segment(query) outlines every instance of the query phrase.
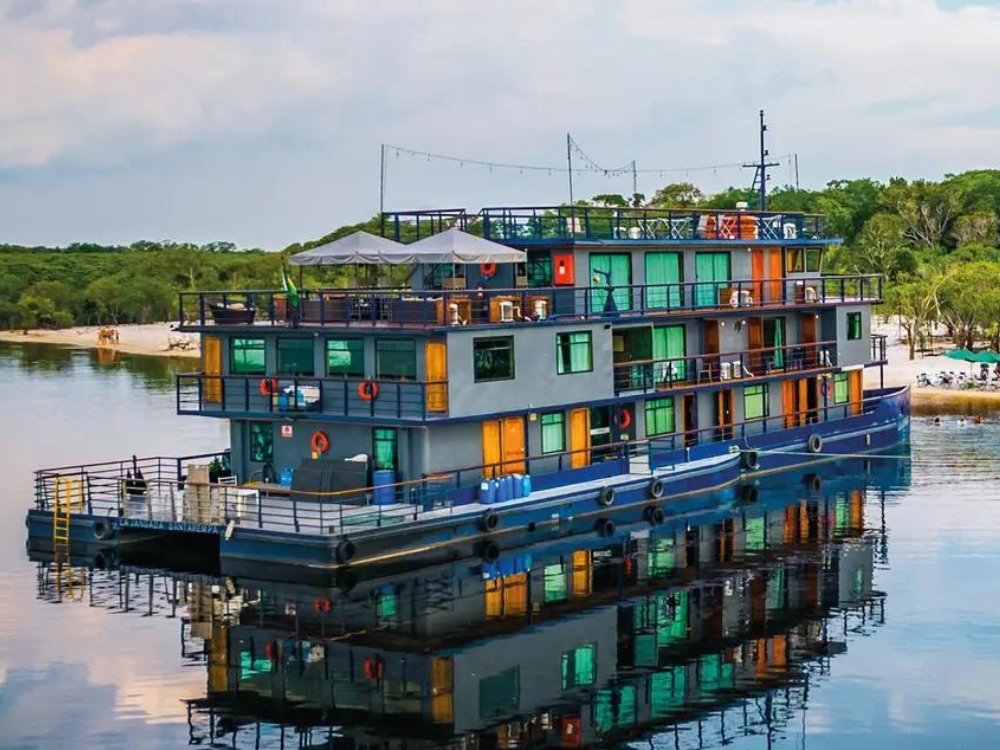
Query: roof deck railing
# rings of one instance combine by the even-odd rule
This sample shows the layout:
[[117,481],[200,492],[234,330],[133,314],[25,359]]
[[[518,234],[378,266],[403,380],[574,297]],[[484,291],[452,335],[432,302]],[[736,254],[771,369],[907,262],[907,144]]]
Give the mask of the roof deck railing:
[[836,241],[827,236],[825,216],[795,212],[770,211],[764,212],[735,209],[669,209],[562,205],[544,206],[485,207],[477,214],[469,214],[463,209],[440,209],[384,213],[381,217],[381,235],[402,242],[414,241],[449,228],[458,228],[494,241],[509,243],[568,241],[640,241],[677,243],[762,242],[787,244]]
[[414,291],[393,289],[301,289],[298,307],[292,306],[283,290],[182,292],[179,297],[179,312],[182,330],[210,326],[299,326],[435,328],[453,325],[479,325],[522,322],[596,320],[665,315],[709,311],[770,309],[846,303],[880,303],[884,289],[881,275],[842,275],[760,280],[739,280],[640,285],[520,287],[512,289],[451,289]]

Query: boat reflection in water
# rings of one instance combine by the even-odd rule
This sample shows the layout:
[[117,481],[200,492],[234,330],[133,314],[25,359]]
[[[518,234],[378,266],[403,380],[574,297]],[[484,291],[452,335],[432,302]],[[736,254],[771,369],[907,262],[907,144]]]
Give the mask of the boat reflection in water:
[[806,708],[809,685],[830,672],[830,658],[845,651],[851,638],[872,635],[885,618],[884,599],[873,582],[877,562],[886,563],[885,490],[909,484],[907,461],[903,456],[830,464],[818,475],[787,474],[762,485],[754,503],[735,505],[609,539],[592,534],[505,553],[496,561],[433,566],[353,582],[351,588],[161,571],[127,564],[105,571],[39,563],[39,596],[179,617],[183,658],[203,661],[207,670],[207,693],[188,700],[191,743],[238,747],[430,748],[573,747],[610,744],[659,734],[674,747],[717,746],[745,733],[780,737],[791,719]]

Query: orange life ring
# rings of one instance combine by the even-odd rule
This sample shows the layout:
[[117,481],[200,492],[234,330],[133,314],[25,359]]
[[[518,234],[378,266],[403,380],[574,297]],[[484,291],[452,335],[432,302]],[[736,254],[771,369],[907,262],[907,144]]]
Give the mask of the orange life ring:
[[358,392],[359,397],[364,401],[371,401],[377,398],[378,394],[378,386],[374,381],[366,380],[359,383]]
[[481,275],[485,278],[490,278],[494,276],[497,270],[497,267],[495,263],[482,263],[480,266],[480,271]]
[[371,656],[364,659],[364,672],[366,679],[373,680],[380,680],[384,678],[384,662],[379,656]]
[[321,430],[316,430],[311,437],[311,448],[313,452],[321,454],[326,454],[330,447],[330,442],[329,438],[325,432]]
[[278,386],[277,380],[274,378],[262,378],[259,383],[259,390],[262,396],[269,397],[277,390]]
[[331,603],[329,599],[321,598],[317,597],[314,601],[314,610],[319,613],[329,613],[331,610]]
[[632,419],[630,411],[627,409],[623,408],[616,413],[615,418],[616,423],[620,429],[626,429],[630,427],[632,423]]
[[270,641],[265,644],[265,654],[268,659],[273,662],[277,661],[278,656],[277,655],[276,642]]

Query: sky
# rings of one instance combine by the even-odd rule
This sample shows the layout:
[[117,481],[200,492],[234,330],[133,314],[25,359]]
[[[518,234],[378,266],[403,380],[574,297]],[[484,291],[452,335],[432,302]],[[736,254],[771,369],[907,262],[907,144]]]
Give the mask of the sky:
[[[0,242],[57,245],[78,241],[125,243],[140,240],[215,241],[277,249],[371,217],[379,212],[381,144],[490,162],[553,166],[553,172],[482,167],[385,150],[385,209],[557,204],[567,199],[566,134],[600,166],[615,167],[634,161],[640,171],[637,188],[648,195],[667,182],[687,180],[707,190],[751,183],[752,171],[726,166],[757,158],[757,112],[767,111],[769,150],[780,162],[771,185],[794,182],[789,154],[798,154],[800,185],[818,188],[830,180],[864,176],[940,179],[946,173],[993,166],[1000,143],[1000,107],[994,98],[1000,76],[1000,2],[941,0],[522,0],[488,4],[456,0],[0,0]],[[632,178],[587,172],[574,176],[575,197],[632,192]]]

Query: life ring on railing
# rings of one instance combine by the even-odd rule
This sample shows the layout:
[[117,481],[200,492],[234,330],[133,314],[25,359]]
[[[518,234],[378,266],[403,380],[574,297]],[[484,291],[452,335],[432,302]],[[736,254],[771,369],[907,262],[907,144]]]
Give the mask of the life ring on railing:
[[821,384],[821,392],[824,398],[828,398],[831,394],[831,387],[829,378],[823,378]]
[[372,401],[376,399],[378,395],[378,384],[370,380],[366,380],[359,383],[358,388],[358,396],[364,401]]
[[261,394],[266,397],[270,397],[278,388],[278,384],[276,378],[262,378],[259,383],[259,390]]
[[311,450],[315,453],[326,455],[330,447],[330,442],[329,438],[325,432],[321,430],[316,430],[311,437]]
[[497,265],[494,263],[481,263],[480,266],[480,271],[481,275],[485,278],[492,278],[495,274],[497,270]]
[[628,429],[632,423],[632,417],[630,411],[626,408],[620,408],[615,415],[615,421],[620,430]]
[[325,598],[317,597],[314,601],[314,610],[318,613],[329,613],[331,610],[331,604],[330,600]]

